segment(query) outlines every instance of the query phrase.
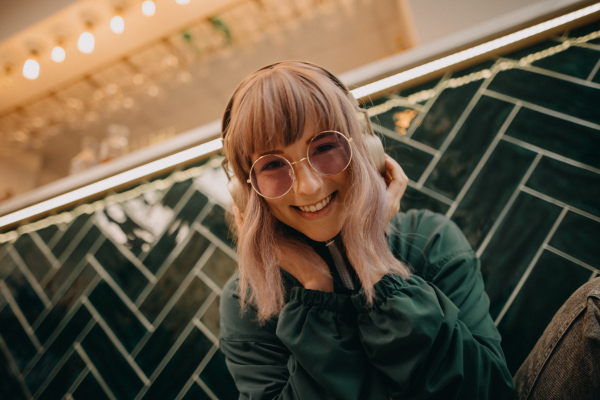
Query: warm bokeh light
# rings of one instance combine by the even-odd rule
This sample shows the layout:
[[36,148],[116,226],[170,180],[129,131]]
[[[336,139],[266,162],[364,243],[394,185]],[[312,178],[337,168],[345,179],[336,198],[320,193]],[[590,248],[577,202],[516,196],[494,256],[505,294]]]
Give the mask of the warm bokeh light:
[[32,59],[28,59],[24,64],[23,69],[23,76],[28,79],[33,80],[38,78],[40,70],[40,66],[38,62],[36,60]]
[[92,33],[88,32],[83,32],[80,36],[78,42],[78,49],[82,52],[86,54],[90,54],[94,49],[95,43],[95,39]]
[[156,10],[155,9],[155,5],[154,1],[150,0],[145,0],[142,4],[142,11],[144,15],[149,17],[154,15]]
[[51,56],[52,60],[58,63],[64,62],[66,55],[64,48],[60,46],[55,46],[51,52]]
[[184,5],[189,4],[190,2],[190,0],[175,0],[177,4]]
[[123,32],[124,30],[124,20],[122,16],[116,15],[111,19],[110,24],[111,29],[114,33],[119,34]]

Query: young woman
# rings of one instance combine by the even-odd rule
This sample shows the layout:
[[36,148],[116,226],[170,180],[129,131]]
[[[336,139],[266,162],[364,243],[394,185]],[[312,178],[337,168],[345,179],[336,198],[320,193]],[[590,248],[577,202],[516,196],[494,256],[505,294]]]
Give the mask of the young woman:
[[245,79],[235,91],[223,117],[224,150],[236,183],[234,214],[238,231],[239,270],[225,286],[221,300],[221,347],[242,398],[257,399],[506,399],[514,397],[514,384],[506,366],[499,335],[488,313],[489,301],[484,291],[478,260],[457,226],[442,216],[425,211],[396,214],[408,180],[398,164],[386,156],[384,179],[377,171],[363,139],[364,130],[357,115],[357,109],[344,85],[326,70],[305,62],[282,62],[262,68]]

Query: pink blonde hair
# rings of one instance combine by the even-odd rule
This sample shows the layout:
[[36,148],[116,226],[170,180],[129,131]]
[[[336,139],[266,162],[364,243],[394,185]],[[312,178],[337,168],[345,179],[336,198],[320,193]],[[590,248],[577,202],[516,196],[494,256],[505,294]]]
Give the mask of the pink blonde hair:
[[284,305],[284,288],[279,263],[278,245],[296,249],[299,257],[306,257],[306,244],[294,236],[283,233],[291,230],[273,217],[262,198],[246,182],[252,163],[251,154],[291,144],[301,137],[308,117],[323,130],[337,130],[352,138],[355,146],[349,168],[349,189],[345,206],[346,214],[341,234],[349,260],[357,274],[369,304],[373,301],[375,280],[386,273],[398,274],[405,278],[410,274],[408,268],[393,256],[388,247],[385,233],[389,223],[386,202],[386,185],[373,164],[362,139],[363,130],[356,114],[356,107],[344,91],[319,66],[295,61],[286,61],[258,70],[244,79],[237,88],[232,98],[228,124],[225,131],[224,150],[235,176],[244,184],[240,199],[244,206],[244,219],[238,233],[239,281],[241,309],[245,309],[248,300],[257,306],[259,322],[263,322],[276,315]]

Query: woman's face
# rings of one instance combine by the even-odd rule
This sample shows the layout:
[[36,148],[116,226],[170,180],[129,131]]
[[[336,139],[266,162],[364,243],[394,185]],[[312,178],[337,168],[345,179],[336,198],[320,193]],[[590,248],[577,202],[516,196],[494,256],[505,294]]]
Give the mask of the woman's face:
[[[282,197],[274,199],[264,198],[269,210],[278,220],[314,240],[324,242],[334,237],[340,232],[344,222],[345,210],[344,204],[349,186],[348,178],[349,174],[348,169],[336,175],[330,176],[321,175],[310,166],[307,159],[293,165],[295,178],[291,190]],[[306,157],[309,141],[320,132],[315,124],[307,121],[302,137],[294,143],[282,148],[271,149],[268,153],[280,154],[292,163]],[[259,158],[261,154],[255,153],[252,157],[252,162]],[[311,207],[315,211],[310,211]]]

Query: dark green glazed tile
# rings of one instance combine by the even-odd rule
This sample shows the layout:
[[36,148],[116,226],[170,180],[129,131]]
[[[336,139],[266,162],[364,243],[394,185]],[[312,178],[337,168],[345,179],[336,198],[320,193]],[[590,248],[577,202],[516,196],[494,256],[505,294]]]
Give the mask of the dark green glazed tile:
[[549,245],[599,270],[600,270],[600,248],[597,241],[600,237],[600,223],[576,213],[568,212],[550,241]]
[[174,184],[164,196],[161,202],[164,206],[170,207],[171,209],[175,208],[175,207],[181,198],[192,184],[194,182],[190,179],[182,182],[178,182]]
[[220,304],[219,298],[215,298],[207,310],[201,318],[201,322],[217,337],[219,337],[220,331],[220,307],[219,302]]
[[71,347],[92,318],[90,313],[84,307],[80,307],[73,317],[69,321],[54,340],[50,346],[46,349],[43,355],[38,361],[26,377],[25,380],[32,393],[36,392],[64,355],[67,350]]
[[548,251],[544,251],[509,309],[501,321],[498,328],[502,336],[502,345],[511,374],[515,373],[532,349],[555,314],[566,300],[582,285],[589,279],[592,272]]
[[409,186],[406,190],[401,200],[400,205],[401,211],[405,212],[411,209],[426,209],[443,214],[447,212],[450,206],[422,192]]
[[229,247],[234,247],[232,239],[232,236],[225,218],[225,210],[220,206],[215,204],[210,211],[202,221],[202,225],[206,226],[211,232],[225,243],[231,246]]
[[104,392],[102,388],[99,384],[96,379],[90,371],[78,386],[74,392],[72,396],[74,400],[109,400],[109,398]]
[[477,249],[487,234],[528,169],[534,159],[536,154],[528,150],[504,141],[500,141],[488,160],[458,206],[451,219],[460,227],[473,248]]
[[5,282],[13,297],[16,301],[21,311],[29,323],[31,325],[45,308],[44,304],[20,270],[17,268],[13,268],[12,273],[5,278]]
[[597,109],[600,102],[600,90],[571,82],[523,70],[514,69],[498,73],[488,88],[494,91],[562,113],[594,123],[600,124],[600,114]]
[[385,152],[397,161],[401,166],[403,170],[409,178],[414,181],[418,181],[424,171],[433,157],[432,155],[402,142],[389,138],[384,138],[383,142],[384,144]]
[[223,287],[229,278],[234,272],[238,264],[228,255],[217,247],[214,252],[203,267],[202,270],[205,274],[221,287]]
[[126,305],[122,301],[107,283],[102,280],[96,287],[89,296],[89,300],[105,321],[128,352],[132,351],[146,332],[146,328]]
[[481,268],[485,283],[485,289],[490,299],[490,314],[496,318],[532,260],[561,212],[561,208],[526,193],[520,193],[481,257]]
[[144,385],[140,378],[112,343],[106,334],[98,324],[96,324],[81,343],[83,348],[109,388],[117,399],[134,399],[137,394]]
[[26,234],[21,236],[14,244],[14,248],[20,257],[36,279],[41,280],[52,267],[50,261],[33,240],[29,234]]
[[415,131],[411,138],[436,149],[440,147],[443,142],[481,85],[481,82],[477,81],[455,88],[450,88],[446,89],[440,94],[423,119],[422,123]]
[[[208,201],[207,197],[200,192],[196,191],[178,214],[174,221],[171,225],[144,259],[144,263],[152,273],[156,273],[170,254],[180,242],[182,229],[187,229],[196,218]],[[177,228],[172,229],[173,225]],[[189,233],[184,236],[189,235]]]
[[57,225],[51,225],[38,231],[37,232],[41,239],[47,244],[51,241],[54,236],[58,231],[59,230]]
[[154,321],[172,296],[179,288],[181,284],[202,256],[211,242],[198,232],[194,231],[188,243],[177,257],[171,264],[161,277],[148,296],[140,306],[140,311],[147,317],[149,321]]
[[[9,306],[5,305],[0,311],[0,334],[9,350],[14,361],[21,372],[36,354],[36,349],[26,333],[23,327],[18,320]],[[0,305],[6,302],[3,295],[0,292]]]
[[592,82],[600,84],[600,71],[597,71],[593,77],[592,80]]
[[[600,30],[600,21],[597,21],[582,27],[573,30],[568,33],[568,37],[573,38],[577,38],[585,36],[590,33]],[[600,40],[600,39],[596,39],[596,40]]]
[[[408,130],[412,127],[419,113],[417,110],[405,107],[394,107],[388,111],[372,117],[371,118],[372,123],[386,128],[393,132],[397,132],[398,135],[406,134]],[[404,115],[407,120],[398,119],[400,115]]]
[[9,362],[6,358],[4,352],[0,351],[0,377],[2,377],[2,381],[0,383],[0,396],[2,399],[17,400],[25,400],[26,398],[17,378],[14,374],[10,366]]
[[[5,260],[8,256],[8,251],[9,245],[7,244],[3,244],[5,245],[0,245],[0,278],[2,278],[5,276],[10,273],[9,267],[8,264],[5,264]],[[11,263],[11,265],[15,265],[13,264]]]
[[456,197],[466,182],[514,107],[514,105],[506,102],[485,96],[482,96],[473,109],[442,156],[426,181],[425,186],[451,199]]
[[65,292],[56,302],[50,311],[45,317],[39,326],[35,329],[35,333],[41,343],[44,344],[68,313],[72,307],[78,305],[78,301],[80,297],[97,274],[91,265],[86,265],[82,271]]
[[97,227],[93,226],[86,234],[64,262],[61,264],[59,269],[45,285],[44,289],[50,298],[53,298],[83,259],[93,245],[100,236],[100,231]]
[[80,231],[92,215],[82,214],[75,219],[53,247],[52,246],[52,251],[56,258],[60,258],[62,254],[80,232]]
[[194,383],[189,389],[187,393],[185,395],[182,400],[209,400],[212,398],[211,397],[207,395],[205,391],[196,383]]
[[73,352],[64,365],[60,369],[49,384],[44,390],[38,398],[38,400],[61,400],[66,393],[84,369],[86,365],[77,352]]
[[135,360],[146,374],[150,376],[158,365],[166,355],[186,326],[192,319],[204,302],[211,291],[209,287],[198,278],[194,279],[167,315],[135,358]]
[[540,113],[527,108],[521,108],[505,134],[552,152],[600,169],[600,158],[597,151],[600,146],[600,131],[598,130]]
[[234,381],[226,366],[224,354],[218,349],[210,361],[202,371],[199,377],[220,400],[233,400],[238,398],[239,394]]
[[596,64],[600,59],[600,52],[596,50],[573,46],[552,56],[536,61],[531,65],[563,74],[586,80]]
[[570,205],[590,213],[596,216],[600,216],[600,175],[594,172],[570,165],[548,157],[543,157],[528,181],[526,186],[545,194]]
[[204,358],[209,350],[213,347],[213,343],[198,329],[194,327],[154,382],[143,398],[148,400],[159,399],[173,399],[177,396]]
[[515,60],[518,60],[522,58],[530,55],[547,49],[561,44],[559,41],[551,39],[540,43],[537,43],[533,45],[502,56],[504,58]]
[[146,234],[153,235],[145,229],[141,227],[127,216],[123,222],[119,222],[107,216],[108,220],[116,224],[126,236],[127,240],[123,245],[125,247],[132,253],[137,257],[142,251],[143,245],[147,243],[147,242],[138,236],[135,232],[145,232]]
[[136,299],[148,283],[148,280],[136,266],[120,252],[112,242],[106,240],[100,248],[95,252],[95,257],[132,301]]

